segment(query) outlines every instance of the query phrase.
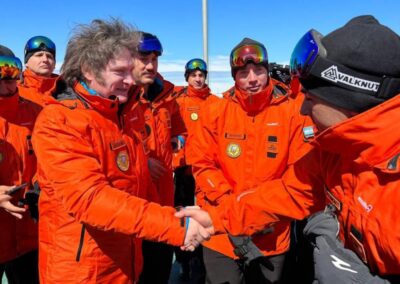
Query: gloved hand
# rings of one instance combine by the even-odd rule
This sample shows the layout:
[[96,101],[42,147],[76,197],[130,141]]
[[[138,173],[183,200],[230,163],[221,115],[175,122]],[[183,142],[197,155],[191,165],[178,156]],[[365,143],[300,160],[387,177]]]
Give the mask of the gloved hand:
[[353,284],[376,284],[391,283],[377,276],[371,274],[368,267],[363,263],[353,251],[345,248],[339,240],[332,239],[331,237],[324,235],[315,237],[314,258],[314,268],[315,272],[313,284],[336,284],[340,283]]
[[315,238],[319,236],[326,236],[333,240],[337,239],[339,231],[339,223],[337,219],[335,214],[328,208],[328,210],[318,212],[314,214],[308,218],[307,223],[303,231],[304,234],[311,243],[315,245]]
[[31,218],[36,222],[37,222],[39,217],[38,212],[38,201],[40,193],[40,189],[37,183],[35,183],[34,186],[25,193],[24,199],[20,200],[19,204],[23,205],[27,205],[28,208],[30,213]]
[[229,234],[228,236],[235,249],[234,250],[235,255],[239,257],[243,262],[244,266],[249,267],[253,260],[260,260],[260,263],[270,270],[273,270],[273,266],[271,262],[266,258],[264,256],[258,247],[255,245],[250,236],[233,236]]

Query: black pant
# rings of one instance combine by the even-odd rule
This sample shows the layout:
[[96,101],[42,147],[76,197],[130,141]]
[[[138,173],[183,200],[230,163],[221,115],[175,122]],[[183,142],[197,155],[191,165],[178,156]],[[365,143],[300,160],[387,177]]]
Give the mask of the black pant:
[[204,247],[203,250],[204,262],[206,270],[206,284],[251,284],[255,283],[259,284],[266,283],[279,283],[282,273],[285,256],[284,254],[265,257],[266,260],[269,261],[273,268],[271,269],[267,268],[261,263],[261,259],[252,260],[250,267],[244,267],[242,263],[211,249]]
[[286,284],[297,283],[312,283],[314,278],[314,269],[313,252],[313,248],[309,242],[303,234],[303,230],[306,224],[306,220],[299,221],[293,221],[291,225],[291,234],[290,249],[286,256],[283,275],[282,283]]
[[140,276],[139,283],[142,284],[167,284],[169,280],[172,265],[173,253],[173,247],[167,244],[148,241],[143,241],[142,247],[143,251],[143,270]]
[[38,267],[38,254],[37,250],[30,252],[25,254],[13,260],[0,264],[0,282],[5,271],[5,273],[9,284],[39,284]]
[[[174,202],[175,206],[190,206],[194,205],[195,181],[193,177],[190,173],[190,166],[185,166],[179,168],[175,170],[174,175],[174,186],[175,184]],[[179,248],[175,248],[175,253],[177,262],[184,265],[188,265],[190,261],[193,256],[193,252],[187,252],[183,251]]]

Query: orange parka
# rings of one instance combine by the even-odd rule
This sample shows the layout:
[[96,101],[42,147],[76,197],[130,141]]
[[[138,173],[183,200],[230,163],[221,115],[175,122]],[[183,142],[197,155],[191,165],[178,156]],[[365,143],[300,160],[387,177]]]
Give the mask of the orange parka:
[[186,148],[191,146],[187,138],[190,132],[194,129],[195,125],[199,123],[203,116],[204,110],[210,104],[219,99],[217,96],[211,94],[209,87],[207,86],[201,89],[196,89],[189,85],[190,86],[184,87],[176,87],[175,89],[176,95],[175,95],[179,108],[180,114],[184,122],[188,134],[184,136],[185,140],[185,146],[177,152],[173,153],[173,168],[178,168],[187,165],[191,164],[187,161],[191,158],[186,156]]
[[[32,179],[36,171],[36,160],[31,143],[31,137],[34,124],[40,108],[36,105],[19,97],[18,93],[10,97],[0,97],[0,185],[19,185],[23,183],[28,183],[27,189],[32,187]],[[0,264],[16,258],[30,251],[37,249],[37,226],[30,217],[28,212],[23,214],[23,218],[19,220],[1,208],[0,213]],[[23,189],[15,194],[11,202],[16,206],[19,200],[23,198],[24,194]]]
[[[302,101],[300,97],[296,100],[289,98],[290,90],[286,87],[277,87],[271,79],[268,85],[262,92],[250,96],[238,88],[234,88],[234,94],[209,106],[200,126],[194,134],[189,138],[191,143],[190,151],[193,171],[198,189],[196,195],[198,204],[205,209],[214,207],[233,194],[239,194],[264,182],[281,177],[287,168],[311,148],[305,141],[302,131],[309,121],[299,113]],[[286,252],[289,248],[290,236],[290,221],[283,220],[275,225],[274,232],[270,234],[254,236],[253,241],[265,255],[274,255]],[[226,235],[219,235],[211,238],[204,246],[234,258],[233,248]],[[279,202],[276,206],[286,206]]]
[[141,261],[141,245],[137,238],[166,242],[173,245],[182,245],[184,237],[184,228],[181,227],[180,220],[174,217],[175,210],[170,207],[164,207],[137,197],[144,195],[150,183],[147,160],[142,147],[134,138],[122,131],[120,117],[118,113],[118,101],[91,95],[78,83],[72,89],[68,89],[57,98],[68,103],[69,107],[57,102],[46,106],[38,117],[33,136],[33,144],[38,160],[38,179],[41,189],[39,208],[39,266],[41,283],[133,283],[140,273]]
[[[120,113],[121,117],[120,119],[123,129],[124,133],[129,135],[139,144],[143,147],[143,151],[149,153],[146,143],[148,136],[144,115],[142,107],[140,107],[139,101],[144,89],[139,86],[135,85],[130,88],[129,94],[129,98],[128,102],[123,105],[120,105]],[[153,202],[160,203],[160,196],[157,189],[152,182],[147,189],[144,195],[140,197]]]
[[159,74],[158,78],[162,83],[162,90],[153,101],[148,100],[145,93],[141,93],[138,104],[144,114],[147,137],[145,141],[145,146],[148,157],[157,159],[162,162],[167,171],[155,184],[157,190],[159,195],[159,201],[161,205],[173,206],[174,202],[174,188],[173,181],[172,158],[172,151],[171,138],[186,133],[185,126],[179,111],[179,107],[175,99],[172,95],[174,90],[174,85],[168,81],[163,79]]
[[[232,196],[211,213],[218,231],[227,230],[236,234],[251,234],[280,219],[292,216],[300,219],[312,212],[312,207],[322,199],[321,194],[315,184],[321,181],[325,184],[325,195],[327,202],[336,207],[340,224],[340,236],[346,247],[352,249],[369,267],[371,271],[382,276],[400,275],[400,224],[397,219],[400,215],[398,203],[400,199],[400,139],[398,122],[400,118],[400,95],[397,96],[373,108],[328,129],[318,135],[315,140],[316,146],[310,153],[293,165],[292,169],[280,180],[270,181],[251,189],[241,196]],[[285,203],[284,207],[274,206],[278,202]],[[282,194],[271,194],[272,190],[278,192]],[[301,196],[302,203],[298,202]]]
[[20,96],[37,104],[43,106],[50,102],[55,100],[52,94],[55,91],[56,85],[59,79],[59,75],[53,74],[49,77],[40,76],[34,73],[31,70],[27,69],[23,73],[22,78],[18,85]]

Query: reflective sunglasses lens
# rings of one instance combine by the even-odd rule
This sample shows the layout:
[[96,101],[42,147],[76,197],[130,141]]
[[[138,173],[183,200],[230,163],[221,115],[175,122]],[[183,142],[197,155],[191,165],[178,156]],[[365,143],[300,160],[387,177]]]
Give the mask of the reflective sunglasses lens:
[[319,50],[318,45],[311,31],[309,31],[302,37],[296,45],[292,53],[290,61],[290,70],[293,75],[302,77],[307,75],[308,67],[312,65],[317,57]]
[[267,62],[268,60],[266,49],[258,45],[247,45],[239,48],[234,51],[231,56],[231,63],[232,67],[243,67],[248,61],[252,61],[256,64],[263,62]]
[[16,57],[6,56],[0,56],[0,80],[18,80],[22,71],[22,64],[20,60]]

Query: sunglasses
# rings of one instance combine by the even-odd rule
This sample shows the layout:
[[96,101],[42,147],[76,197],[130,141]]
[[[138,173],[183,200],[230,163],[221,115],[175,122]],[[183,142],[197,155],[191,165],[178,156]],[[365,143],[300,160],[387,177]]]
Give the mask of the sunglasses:
[[243,67],[250,61],[254,63],[255,64],[263,63],[267,63],[268,61],[268,57],[267,50],[263,47],[259,45],[246,45],[238,48],[233,51],[230,56],[230,63],[232,68],[238,68]]
[[323,45],[321,39],[323,38],[322,34],[317,31],[312,29],[303,36],[296,45],[292,53],[290,61],[290,71],[292,75],[305,80],[315,77],[330,82],[330,83],[352,91],[368,94],[380,98],[388,98],[392,97],[400,92],[400,78],[384,76],[375,76],[368,74],[358,72],[341,64],[335,62],[327,58],[327,51]]
[[56,47],[54,42],[48,38],[44,36],[36,36],[34,37],[33,37],[26,43],[25,48],[25,55],[30,52],[44,49],[49,51],[55,53]]
[[201,59],[192,59],[186,64],[185,69],[186,70],[192,71],[193,70],[207,71],[207,66],[206,62],[205,62]]
[[159,56],[161,56],[163,51],[162,45],[158,39],[154,37],[155,38],[145,38],[139,43],[138,50],[141,53],[146,55],[150,54],[154,52],[155,53]]
[[22,70],[22,64],[20,60],[16,57],[10,56],[0,56],[0,80],[16,80],[20,79],[20,77]]

